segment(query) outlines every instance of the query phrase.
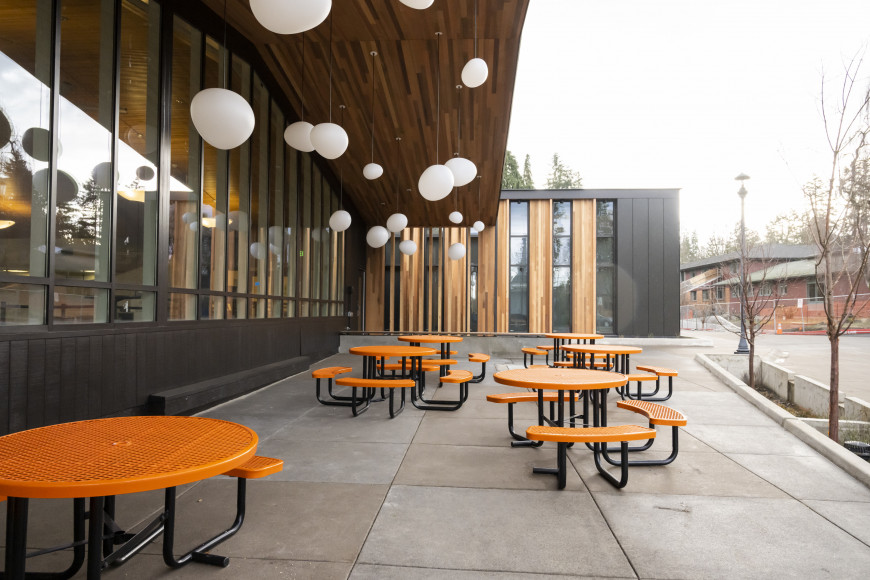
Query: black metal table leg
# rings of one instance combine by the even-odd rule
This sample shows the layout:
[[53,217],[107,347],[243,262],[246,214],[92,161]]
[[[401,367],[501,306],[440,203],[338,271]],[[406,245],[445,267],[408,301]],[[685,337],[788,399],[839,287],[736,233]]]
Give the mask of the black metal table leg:
[[9,497],[7,501],[6,541],[5,565],[6,578],[13,580],[24,580],[25,576],[26,546],[28,511],[28,499]]
[[104,527],[104,506],[105,502],[103,497],[91,497],[89,504],[89,523],[88,542],[87,575],[88,580],[96,580],[100,578],[103,565],[102,550],[102,539]]

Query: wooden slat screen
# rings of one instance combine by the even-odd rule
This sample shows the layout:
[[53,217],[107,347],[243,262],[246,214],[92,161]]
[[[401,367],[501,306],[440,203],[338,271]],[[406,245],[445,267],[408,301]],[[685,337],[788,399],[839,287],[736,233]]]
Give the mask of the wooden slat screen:
[[594,332],[596,327],[595,321],[596,265],[596,200],[592,199],[573,200],[572,209],[572,325],[574,332]]

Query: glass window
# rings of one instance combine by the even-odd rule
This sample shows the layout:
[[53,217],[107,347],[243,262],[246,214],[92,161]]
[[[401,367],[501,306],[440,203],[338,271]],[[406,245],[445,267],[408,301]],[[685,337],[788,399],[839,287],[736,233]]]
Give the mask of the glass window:
[[[284,276],[283,295],[289,297],[295,297],[296,291],[297,251],[296,247],[297,225],[297,216],[298,156],[296,150],[286,146],[285,151],[285,169],[286,175],[285,192],[286,198],[284,206],[285,213],[284,230],[285,256],[283,276]],[[289,313],[290,309],[285,312]]]
[[151,292],[124,290],[118,290],[114,296],[115,311],[114,318],[116,322],[150,322],[155,320],[155,314],[156,292]]
[[[284,215],[284,143],[283,136],[284,118],[274,100],[271,109],[271,122],[270,129],[271,139],[269,173],[271,192],[269,198],[270,206],[268,218],[269,266],[268,276],[269,284],[268,294],[274,296],[282,296],[283,275],[282,270],[284,263],[284,231],[283,227]],[[273,302],[276,306],[271,308],[271,312],[277,312],[280,318],[281,302]]]
[[5,283],[0,283],[0,326],[25,325],[45,325],[45,308],[46,286]]
[[196,319],[196,308],[197,298],[194,294],[171,293],[169,303],[169,320],[192,320]]
[[788,287],[786,282],[779,282],[778,287],[778,293],[781,297],[786,295],[788,291]]
[[[110,279],[109,266],[110,262],[111,218],[115,182],[112,154],[114,115],[114,40],[115,2],[111,0],[68,0],[61,3],[60,60],[60,99],[58,115],[58,155],[56,193],[56,245],[62,250],[56,254],[55,270],[58,277],[106,282]],[[34,187],[48,191],[48,170],[34,177]],[[105,321],[105,311],[94,315],[94,320]]]
[[[153,286],[156,282],[157,234],[158,201],[157,196],[157,180],[159,112],[160,4],[125,0],[121,5],[120,58],[119,107],[119,131],[117,185],[117,204],[115,281]],[[128,310],[123,318],[116,316],[116,320],[127,320]],[[153,321],[153,302],[152,309],[148,319]],[[144,313],[140,308],[135,314]]]
[[615,281],[616,271],[615,265],[616,259],[614,242],[615,228],[614,201],[596,201],[596,332],[603,334],[615,334],[615,293],[616,285]]
[[224,318],[225,308],[225,298],[222,296],[216,296],[204,295],[199,297],[199,318],[202,320],[218,320]]
[[[199,228],[199,204],[201,185],[201,140],[190,118],[190,102],[201,88],[200,71],[202,67],[202,36],[200,32],[176,16],[173,30],[171,124],[169,222],[169,283],[171,287],[190,289],[196,288],[197,239]],[[186,320],[195,318],[196,308],[195,301],[172,298],[170,302],[170,320]],[[206,45],[206,73],[215,69],[220,48],[212,39]],[[187,308],[184,312],[173,310],[177,308]]]
[[[269,102],[267,90],[257,74],[253,74],[254,85],[252,107],[256,118],[255,127],[250,139],[251,147],[251,200],[250,213],[251,219],[250,234],[249,281],[248,292],[260,295],[266,294],[267,274],[267,265],[270,253],[268,236],[269,190],[268,176],[269,172],[268,146],[269,142]],[[266,314],[266,300],[251,300],[250,318],[264,318]]]
[[[310,289],[311,283],[311,263],[310,259],[312,242],[311,237],[311,202],[313,186],[311,173],[312,169],[311,156],[306,153],[301,154],[302,168],[301,211],[300,218],[301,238],[300,255],[301,269],[300,290],[302,299],[311,297]],[[308,316],[308,304],[303,302],[300,312],[301,316]]]
[[716,289],[716,299],[719,301],[724,300],[724,287],[722,286],[717,286]]
[[510,202],[510,246],[511,250],[510,263],[509,304],[509,332],[528,332],[529,305],[528,252],[528,202]]
[[[4,26],[0,39],[0,149],[0,271],[21,276],[46,277],[49,199],[48,192],[48,162],[51,150],[50,127],[51,95],[51,26],[36,26],[52,20],[52,2],[19,2],[6,4],[15,12],[14,26]],[[37,324],[35,310],[29,310],[27,314],[12,316],[10,309],[16,301],[19,307],[32,302],[20,296],[7,304],[7,324]],[[63,181],[65,189],[59,192],[67,198],[71,196],[69,176],[59,174],[58,179]]]
[[53,310],[53,322],[58,325],[69,324],[104,323],[108,322],[108,289],[77,287],[70,287],[56,286],[54,291]]
[[703,291],[702,289],[702,300],[706,302],[707,300],[708,302],[710,298],[708,289],[704,289]]
[[808,302],[821,302],[823,299],[823,288],[818,284],[816,280],[807,280],[807,296]]
[[558,332],[570,332],[572,323],[571,247],[571,213],[572,201],[558,201],[553,203],[553,265],[552,310],[552,330]]
[[[250,237],[250,160],[251,138],[229,152],[229,192],[227,240],[227,288],[229,292],[248,293],[248,262],[251,244]],[[231,89],[250,101],[250,88],[251,72],[248,64],[234,56],[232,60]],[[233,299],[227,301],[228,318],[246,318],[247,304]]]
[[697,299],[697,292],[696,290],[692,290],[691,292],[690,290],[690,298],[692,301],[696,301]]

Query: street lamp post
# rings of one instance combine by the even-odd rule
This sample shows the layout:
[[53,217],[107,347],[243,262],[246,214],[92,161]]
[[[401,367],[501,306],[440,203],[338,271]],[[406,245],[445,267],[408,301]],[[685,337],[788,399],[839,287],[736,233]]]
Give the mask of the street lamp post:
[[746,252],[745,235],[745,218],[744,209],[747,192],[744,185],[745,180],[751,177],[742,173],[734,179],[741,182],[740,188],[738,192],[741,203],[740,240],[740,337],[737,349],[734,354],[749,354],[749,347],[746,338],[745,313],[744,305],[746,298],[745,294],[746,290],[745,277],[745,262],[744,260]]

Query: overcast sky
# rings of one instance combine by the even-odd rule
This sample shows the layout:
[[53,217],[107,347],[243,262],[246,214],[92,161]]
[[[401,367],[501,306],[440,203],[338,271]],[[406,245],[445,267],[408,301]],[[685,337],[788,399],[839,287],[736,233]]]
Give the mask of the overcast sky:
[[[761,231],[769,219],[803,203],[800,188],[812,175],[828,173],[830,160],[819,111],[822,72],[831,84],[841,80],[844,61],[867,50],[870,45],[870,0],[744,0],[721,2],[706,0],[655,1],[641,0],[531,0],[523,32],[508,144],[521,166],[526,153],[531,156],[536,187],[544,188],[555,151],[568,167],[580,172],[585,188],[681,188],[681,228],[685,232],[695,229],[703,242],[712,232],[723,233],[739,221],[738,174],[748,173],[746,206],[747,226]],[[863,85],[870,74],[870,55],[867,51]]]

